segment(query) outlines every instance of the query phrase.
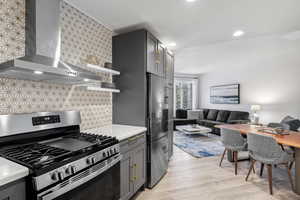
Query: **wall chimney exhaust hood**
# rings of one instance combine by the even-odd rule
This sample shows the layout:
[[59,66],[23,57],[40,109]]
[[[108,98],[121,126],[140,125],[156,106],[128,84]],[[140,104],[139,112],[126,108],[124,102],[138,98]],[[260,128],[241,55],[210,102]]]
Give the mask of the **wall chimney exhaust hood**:
[[25,56],[2,64],[0,66],[0,77],[23,79],[24,80],[34,80],[65,84],[77,84],[93,82],[92,83],[100,82],[102,79],[94,73],[76,66],[64,62],[60,60],[61,50],[60,8],[61,0],[26,0],[26,15],[25,26],[26,30],[25,35]]

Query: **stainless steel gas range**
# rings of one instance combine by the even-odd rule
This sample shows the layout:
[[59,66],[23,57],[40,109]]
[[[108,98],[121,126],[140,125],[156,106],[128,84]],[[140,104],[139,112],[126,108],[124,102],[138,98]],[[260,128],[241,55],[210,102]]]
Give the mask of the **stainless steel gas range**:
[[118,200],[120,197],[120,162],[121,158],[119,146],[119,142],[116,138],[100,135],[94,135],[80,132],[80,113],[76,111],[68,111],[64,112],[46,112],[26,114],[8,115],[0,115],[0,156],[4,157],[27,167],[30,169],[30,175],[27,179],[27,199],[34,200],[85,200]]

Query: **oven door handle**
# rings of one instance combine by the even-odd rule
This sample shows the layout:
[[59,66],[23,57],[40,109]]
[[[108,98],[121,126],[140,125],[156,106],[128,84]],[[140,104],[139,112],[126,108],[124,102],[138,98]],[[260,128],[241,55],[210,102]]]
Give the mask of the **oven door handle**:
[[[107,161],[110,159],[104,161],[105,165],[102,167],[96,170],[93,170],[93,167],[96,169],[99,164],[100,167],[102,163],[103,166],[103,162],[91,167],[75,176],[73,176],[76,180],[72,182],[68,182],[73,179],[73,177],[71,178],[68,180],[61,183],[53,188],[51,188],[48,190],[38,195],[38,199],[41,200],[52,200],[66,193],[83,184],[89,181],[98,176],[116,164],[121,161],[122,157],[120,154],[116,156],[109,159],[113,158],[113,160],[109,162]],[[83,175],[88,172],[90,174],[86,176]],[[78,179],[74,177],[80,177],[82,176],[82,178]],[[62,187],[60,186],[65,185]]]

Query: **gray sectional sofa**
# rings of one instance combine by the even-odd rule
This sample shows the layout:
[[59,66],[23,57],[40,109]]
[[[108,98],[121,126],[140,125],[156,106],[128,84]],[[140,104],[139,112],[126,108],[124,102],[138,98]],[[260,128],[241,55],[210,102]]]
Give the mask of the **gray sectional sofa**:
[[201,109],[202,111],[198,120],[197,123],[202,126],[208,127],[212,129],[214,134],[220,135],[220,129],[215,127],[216,125],[227,124],[242,124],[249,123],[250,121],[249,116],[249,112],[237,111],[220,110],[212,109]]
[[187,110],[180,109],[176,110],[176,117],[174,120],[174,131],[176,127],[176,126],[183,125],[194,124],[198,124],[202,126],[208,127],[212,129],[212,133],[219,135],[220,135],[220,131],[219,129],[215,127],[215,125],[228,124],[243,124],[248,123],[250,122],[249,117],[249,112],[237,111],[220,110],[212,109],[199,109],[200,111],[200,115],[198,120],[192,119],[188,119],[188,113],[187,115],[188,110]]

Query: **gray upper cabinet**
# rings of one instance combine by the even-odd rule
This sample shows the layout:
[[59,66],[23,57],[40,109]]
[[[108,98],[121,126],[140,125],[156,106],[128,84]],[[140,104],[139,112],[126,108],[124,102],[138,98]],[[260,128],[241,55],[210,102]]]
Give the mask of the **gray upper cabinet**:
[[158,69],[157,64],[157,39],[154,37],[149,33],[147,33],[147,72],[155,74],[157,74]]
[[157,75],[161,76],[163,77],[165,73],[165,49],[161,43],[158,43],[158,49],[157,54],[158,52],[157,58],[158,56],[157,64],[158,68]]
[[168,82],[168,86],[169,86],[173,87],[174,79],[174,55],[168,51],[166,51],[165,62],[165,75],[166,79]]
[[161,43],[152,35],[148,32],[147,33],[147,72],[163,77],[165,73],[165,49]]

